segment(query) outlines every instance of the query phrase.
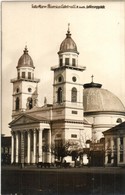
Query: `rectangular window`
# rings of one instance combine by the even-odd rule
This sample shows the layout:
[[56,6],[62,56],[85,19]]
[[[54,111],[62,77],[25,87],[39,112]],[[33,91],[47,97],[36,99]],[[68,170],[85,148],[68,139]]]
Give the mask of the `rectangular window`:
[[25,72],[22,72],[22,78],[25,78]]
[[120,162],[123,162],[123,137],[120,137]]
[[28,79],[31,79],[31,72],[28,72]]
[[20,73],[18,71],[18,79],[20,79]]
[[77,111],[74,111],[73,109],[72,114],[77,114]]
[[108,155],[108,162],[106,162],[110,164],[111,162],[111,153],[108,153],[107,157]]
[[71,138],[77,138],[77,134],[71,134]]
[[120,162],[123,162],[123,151],[120,151]]
[[110,149],[111,147],[111,140],[112,139],[108,138],[107,143],[107,149]]
[[59,140],[55,140],[55,147],[58,147],[56,148],[61,147],[62,147],[63,143],[61,139]]
[[56,138],[60,138],[61,136],[61,134],[56,134]]
[[63,64],[63,60],[61,58],[60,60],[60,66],[64,65]]
[[65,58],[65,65],[69,65],[69,58]]
[[114,142],[113,147],[114,150],[117,150],[117,138],[114,138]]
[[72,60],[72,66],[76,66],[76,59],[74,57]]
[[120,137],[120,145],[123,145],[123,137]]

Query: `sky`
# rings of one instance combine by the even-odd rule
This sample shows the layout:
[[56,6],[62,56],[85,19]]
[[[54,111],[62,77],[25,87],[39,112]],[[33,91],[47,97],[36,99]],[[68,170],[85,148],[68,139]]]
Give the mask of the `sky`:
[[[91,82],[91,75],[94,75],[94,82],[101,83],[103,88],[110,91],[120,98],[125,106],[125,89],[124,85],[125,81],[125,48],[124,44],[125,40],[125,34],[124,30],[125,24],[124,18],[125,18],[124,7],[125,9],[125,3],[121,1],[111,2],[95,1],[87,2],[89,1],[55,2],[33,2],[28,2],[2,2],[2,81],[2,133],[6,135],[10,135],[10,130],[7,123],[11,122],[12,108],[12,95],[13,85],[9,80],[17,77],[17,72],[16,67],[19,59],[23,53],[25,45],[28,47],[29,53],[33,60],[35,68],[35,77],[40,78],[39,89],[38,88],[39,95],[38,102],[41,107],[44,101],[44,97],[46,97],[48,103],[52,103],[53,91],[53,72],[50,70],[52,66],[58,65],[58,53],[61,42],[65,39],[68,26],[70,22],[70,29],[73,39],[77,45],[78,50],[80,54],[78,60],[80,66],[86,66],[86,71],[84,71],[84,83]],[[94,7],[87,8],[88,5],[95,6],[102,6],[103,8],[98,9]],[[52,8],[52,6],[58,6],[58,8]],[[40,6],[47,6],[41,9]],[[81,6],[81,8],[76,8],[77,6]],[[64,8],[59,8],[60,5]],[[67,6],[67,8],[63,7]]]

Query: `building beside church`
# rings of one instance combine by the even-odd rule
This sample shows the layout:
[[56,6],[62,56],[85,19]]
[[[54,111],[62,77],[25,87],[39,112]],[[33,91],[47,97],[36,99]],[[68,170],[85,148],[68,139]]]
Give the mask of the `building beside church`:
[[108,130],[103,132],[103,133],[105,137],[105,165],[108,166],[125,166],[125,122],[123,122],[118,125],[113,127]]
[[32,59],[28,53],[27,47],[25,47],[23,55],[20,58],[17,65],[17,78],[11,80],[13,87],[13,99],[12,122],[9,123],[11,129],[12,141],[11,139],[12,146],[11,163],[21,163],[34,164],[38,162],[54,162],[56,158],[55,151],[57,148],[68,143],[70,145],[69,149],[74,150],[77,145],[77,149],[87,148],[87,139],[94,143],[99,142],[103,136],[102,132],[114,126],[120,122],[125,121],[125,108],[121,101],[113,94],[107,90],[101,88],[102,84],[91,82],[83,85],[84,81],[85,67],[78,64],[78,58],[79,54],[76,44],[72,38],[69,27],[66,36],[66,37],[61,44],[58,53],[59,60],[57,66],[51,67],[51,69],[54,73],[53,82],[53,104],[48,104],[45,98],[43,107],[39,107],[38,102],[38,83],[41,81],[37,78],[35,78],[35,67]]
[[8,164],[12,163],[11,162],[11,136],[4,136],[2,133],[1,138],[1,165]]

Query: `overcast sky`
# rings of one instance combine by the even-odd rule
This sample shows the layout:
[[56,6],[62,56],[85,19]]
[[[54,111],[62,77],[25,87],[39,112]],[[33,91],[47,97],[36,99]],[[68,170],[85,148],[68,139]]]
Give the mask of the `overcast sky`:
[[33,60],[35,68],[35,77],[41,79],[39,86],[39,106],[43,106],[43,100],[46,95],[47,99],[47,103],[52,103],[53,91],[52,82],[53,84],[53,73],[49,68],[58,64],[58,53],[61,42],[65,39],[65,35],[67,31],[68,23],[70,23],[70,28],[73,39],[77,45],[79,53],[79,65],[86,66],[86,70],[84,73],[84,83],[91,82],[91,75],[94,74],[94,81],[102,84],[104,88],[112,92],[120,98],[125,105],[125,89],[124,85],[125,81],[125,60],[124,56],[125,52],[124,43],[125,42],[124,38],[125,34],[124,29],[125,19],[124,10],[124,2],[89,2],[77,2],[61,2],[49,3],[52,5],[68,5],[83,6],[90,5],[97,6],[104,5],[106,9],[86,8],[32,8],[32,4],[35,5],[47,6],[49,2],[3,2],[2,5],[2,107],[2,133],[10,136],[10,130],[7,123],[11,122],[12,106],[12,84],[9,79],[16,78],[17,74],[16,67],[19,59],[23,52],[25,45],[28,47],[29,53]]

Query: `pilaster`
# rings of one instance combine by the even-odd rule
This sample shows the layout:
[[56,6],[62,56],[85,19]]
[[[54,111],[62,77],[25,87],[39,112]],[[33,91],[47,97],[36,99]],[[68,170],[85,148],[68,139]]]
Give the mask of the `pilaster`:
[[16,135],[16,144],[15,142],[16,146],[16,163],[19,163],[19,132],[17,130]]
[[42,162],[43,158],[42,160],[42,154],[43,156],[42,152],[43,154],[42,145],[42,139],[43,129],[39,129],[39,162]]
[[30,155],[31,151],[31,133],[29,129],[27,132],[28,137],[26,138],[28,138],[27,145],[27,163],[30,164],[31,160],[31,153]]
[[35,165],[36,161],[36,129],[34,129],[33,132],[33,162]]
[[23,168],[25,160],[24,155],[24,144],[25,132],[23,131],[21,131],[21,163]]
[[11,149],[12,147],[11,154],[11,164],[14,163],[14,133],[15,132],[11,131]]

